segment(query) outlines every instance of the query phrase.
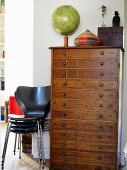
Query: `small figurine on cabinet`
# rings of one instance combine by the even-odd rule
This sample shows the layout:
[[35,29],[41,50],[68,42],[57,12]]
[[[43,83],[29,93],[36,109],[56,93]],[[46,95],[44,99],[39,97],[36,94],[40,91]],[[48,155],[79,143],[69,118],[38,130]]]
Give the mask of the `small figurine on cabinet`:
[[107,12],[107,7],[104,5],[103,4],[100,8],[102,13],[102,18],[103,20],[102,27],[106,27],[106,24],[104,22],[104,18]]
[[113,18],[112,22],[112,26],[120,26],[120,19],[118,11],[115,11],[115,16]]

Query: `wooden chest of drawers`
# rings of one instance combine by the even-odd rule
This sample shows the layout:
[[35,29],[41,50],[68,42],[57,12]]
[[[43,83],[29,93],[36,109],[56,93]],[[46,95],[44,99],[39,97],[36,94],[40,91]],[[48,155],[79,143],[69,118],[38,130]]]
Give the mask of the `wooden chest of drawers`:
[[120,48],[116,47],[104,47],[51,47],[51,59],[52,63],[51,72],[51,130],[50,163],[50,170],[118,170],[118,128],[119,106],[119,70]]

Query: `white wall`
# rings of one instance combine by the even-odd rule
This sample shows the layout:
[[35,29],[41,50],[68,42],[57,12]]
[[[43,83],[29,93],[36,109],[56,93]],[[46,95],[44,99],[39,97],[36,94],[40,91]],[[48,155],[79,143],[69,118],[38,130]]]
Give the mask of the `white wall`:
[[103,4],[107,6],[107,13],[105,18],[105,22],[106,26],[112,26],[112,19],[114,15],[115,10],[119,11],[119,12],[121,19],[121,25],[123,25],[123,21],[124,15],[123,11],[124,5],[124,0],[110,0],[110,2],[106,0],[95,0],[97,1],[89,0],[53,0],[53,2],[50,0],[34,0],[34,85],[49,84],[50,84],[50,51],[48,48],[51,46],[63,46],[63,38],[64,37],[59,34],[53,29],[51,21],[51,17],[53,12],[58,6],[66,4],[71,5],[77,9],[80,15],[80,20],[81,18],[80,24],[77,30],[73,35],[69,36],[69,45],[73,45],[75,37],[82,33],[83,32],[87,29],[88,29],[94,33],[97,34],[97,29],[102,23],[101,9],[99,9],[102,5]]
[[13,95],[14,92],[17,86],[22,85],[33,85],[33,1],[31,0],[17,0],[19,1],[11,0],[6,0],[5,3],[6,1],[5,7],[6,5],[5,27],[6,31],[5,36],[5,59],[6,57],[5,64],[5,83],[6,95],[8,98],[8,95]]
[[5,49],[6,53],[6,66],[5,64],[6,83],[5,85],[7,94],[13,94],[15,88],[19,85],[50,85],[50,51],[48,48],[51,46],[56,46],[63,45],[63,36],[59,35],[52,27],[51,18],[53,12],[58,6],[66,4],[74,6],[79,12],[81,20],[79,26],[77,30],[73,35],[69,36],[69,45],[73,45],[74,38],[83,32],[87,29],[90,29],[93,33],[97,34],[97,27],[102,25],[102,21],[101,12],[100,8],[102,4],[106,5],[108,9],[105,19],[106,26],[112,26],[112,18],[114,15],[114,11],[117,10],[119,11],[121,19],[121,25],[123,25],[123,0],[110,0],[110,3],[105,0],[96,0],[93,4],[93,0],[53,0],[53,2],[50,0],[17,0],[19,1],[11,0],[5,0],[6,12],[6,20],[5,24],[6,28],[6,35],[5,40],[6,45]]

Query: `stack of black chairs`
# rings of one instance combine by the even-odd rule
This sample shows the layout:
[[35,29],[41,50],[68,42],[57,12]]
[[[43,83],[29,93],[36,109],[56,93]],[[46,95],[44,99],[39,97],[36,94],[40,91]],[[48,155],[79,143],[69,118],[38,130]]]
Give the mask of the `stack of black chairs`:
[[38,87],[19,86],[16,90],[15,93],[15,97],[20,107],[24,113],[24,117],[23,118],[17,117],[12,117],[12,116],[8,118],[8,123],[6,133],[5,140],[2,157],[2,162],[1,166],[3,170],[4,169],[4,165],[6,153],[9,137],[10,132],[12,132],[16,134],[16,138],[17,136],[18,133],[19,135],[19,147],[20,149],[19,154],[19,158],[21,158],[21,134],[27,133],[36,133],[38,138],[38,150],[40,165],[40,169],[42,169],[44,168],[45,160],[44,145],[43,140],[43,132],[45,131],[49,131],[50,129],[50,120],[47,118],[50,110],[50,86]]

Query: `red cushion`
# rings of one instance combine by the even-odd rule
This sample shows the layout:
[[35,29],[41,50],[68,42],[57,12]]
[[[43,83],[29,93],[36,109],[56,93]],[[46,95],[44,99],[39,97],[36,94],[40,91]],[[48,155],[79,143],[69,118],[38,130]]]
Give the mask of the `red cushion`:
[[18,104],[14,96],[10,96],[9,100],[9,104],[10,114],[23,115],[24,115],[24,113]]

